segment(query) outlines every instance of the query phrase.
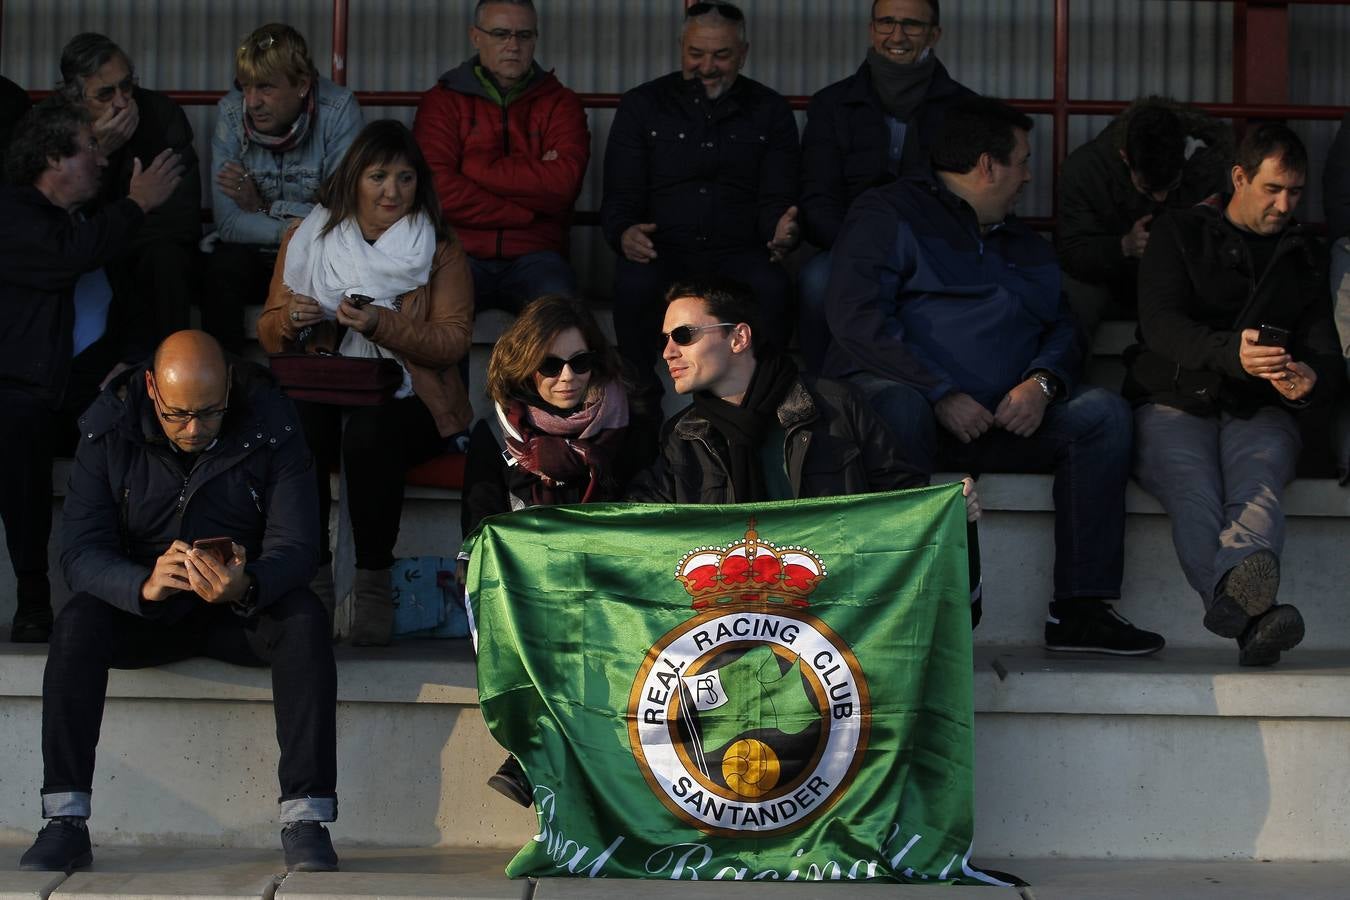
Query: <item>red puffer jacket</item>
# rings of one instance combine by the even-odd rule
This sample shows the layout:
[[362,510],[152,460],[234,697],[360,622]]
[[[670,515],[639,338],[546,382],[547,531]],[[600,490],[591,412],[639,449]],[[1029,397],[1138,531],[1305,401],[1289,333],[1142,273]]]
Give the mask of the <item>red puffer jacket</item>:
[[[443,75],[437,85],[424,94],[414,121],[414,134],[435,176],[436,188],[447,221],[455,230],[467,252],[476,258],[510,258],[545,250],[563,252],[571,214],[590,158],[590,138],[585,115],[576,94],[562,85],[552,73],[536,71],[532,84],[505,108],[491,98],[475,74],[476,56]],[[542,159],[550,150],[557,153],[556,159]]]

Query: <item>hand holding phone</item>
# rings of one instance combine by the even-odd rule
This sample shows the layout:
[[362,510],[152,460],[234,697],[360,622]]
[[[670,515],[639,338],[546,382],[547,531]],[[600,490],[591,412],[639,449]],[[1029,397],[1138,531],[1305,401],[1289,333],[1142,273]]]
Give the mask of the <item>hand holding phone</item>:
[[367,295],[356,293],[351,293],[347,298],[349,303],[354,307],[359,309],[373,302],[374,298]]
[[1258,337],[1255,343],[1260,346],[1269,346],[1287,348],[1291,333],[1290,329],[1268,324],[1260,324],[1258,331]]
[[215,537],[206,539],[194,540],[192,549],[199,553],[214,556],[221,565],[228,565],[233,558],[233,540],[229,537]]

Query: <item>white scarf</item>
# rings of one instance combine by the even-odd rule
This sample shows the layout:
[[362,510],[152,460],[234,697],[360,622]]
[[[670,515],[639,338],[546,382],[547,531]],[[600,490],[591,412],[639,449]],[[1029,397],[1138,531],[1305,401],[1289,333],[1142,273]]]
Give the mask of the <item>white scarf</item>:
[[[373,297],[373,305],[397,310],[396,298],[428,283],[436,245],[435,232],[430,222],[421,213],[402,217],[372,244],[366,241],[354,217],[347,218],[325,236],[319,235],[329,219],[329,210],[317,204],[298,228],[287,248],[283,280],[289,290],[316,300],[331,319],[343,298],[355,293]],[[342,355],[364,357],[386,355],[358,331],[349,328],[339,350]],[[404,370],[404,384],[395,394],[401,398],[411,394],[411,379],[401,359]]]

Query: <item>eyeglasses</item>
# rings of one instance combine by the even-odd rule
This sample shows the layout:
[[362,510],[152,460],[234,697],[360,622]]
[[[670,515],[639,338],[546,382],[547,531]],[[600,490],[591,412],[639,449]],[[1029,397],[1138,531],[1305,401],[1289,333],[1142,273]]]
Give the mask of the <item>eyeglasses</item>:
[[218,422],[227,412],[229,396],[229,380],[227,375],[226,396],[221,406],[198,410],[165,410],[161,405],[158,395],[157,384],[151,395],[157,414],[166,422],[178,425],[186,425],[195,419],[205,424]]
[[538,374],[546,378],[555,378],[561,375],[564,366],[569,367],[574,375],[583,375],[589,373],[595,365],[596,358],[594,353],[590,351],[582,351],[565,360],[555,356],[546,356],[537,369]]
[[663,332],[661,336],[661,346],[664,347],[668,341],[672,341],[679,346],[688,346],[698,340],[698,335],[705,330],[720,327],[726,327],[735,328],[737,323],[724,322],[702,325],[680,325],[668,332]]
[[698,17],[715,11],[722,17],[731,21],[738,22],[744,21],[744,13],[736,6],[729,3],[715,2],[698,2],[686,8],[685,14],[686,18]]
[[521,44],[530,43],[537,39],[539,32],[535,29],[512,30],[503,28],[486,29],[473,25],[476,30],[485,34],[494,42],[500,44],[505,44],[513,37]]
[[907,18],[898,20],[892,17],[872,18],[872,26],[880,35],[893,35],[897,27],[907,36],[916,37],[924,35],[929,29],[933,27],[933,23],[920,20]]
[[103,86],[91,96],[86,95],[87,98],[101,103],[111,102],[118,93],[130,96],[138,83],[137,77],[133,73],[116,84]]

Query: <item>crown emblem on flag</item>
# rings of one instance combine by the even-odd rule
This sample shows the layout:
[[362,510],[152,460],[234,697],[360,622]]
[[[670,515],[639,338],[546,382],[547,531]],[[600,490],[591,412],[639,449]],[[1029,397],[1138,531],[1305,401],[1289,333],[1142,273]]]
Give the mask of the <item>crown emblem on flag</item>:
[[686,554],[677,565],[675,577],[693,599],[692,607],[697,610],[720,605],[739,603],[775,603],[804,609],[810,605],[806,599],[826,576],[824,562],[812,550],[798,546],[781,547],[760,539],[756,529],[756,520],[751,517],[743,540],[719,547],[700,547]]

